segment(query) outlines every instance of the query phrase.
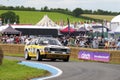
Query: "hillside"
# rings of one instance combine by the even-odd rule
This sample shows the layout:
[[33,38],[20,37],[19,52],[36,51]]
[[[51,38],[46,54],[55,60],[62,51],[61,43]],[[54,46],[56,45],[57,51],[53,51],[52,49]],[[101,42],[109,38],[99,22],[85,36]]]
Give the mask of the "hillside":
[[[71,23],[82,21],[80,22],[85,21],[86,21],[86,20],[82,18],[78,18],[68,15],[60,13],[54,12],[46,12],[32,11],[12,11],[15,12],[18,16],[19,14],[20,20],[20,24],[35,24],[41,20],[43,16],[47,14],[49,17],[51,19],[55,22],[57,23],[61,21],[67,22],[67,19],[68,17]],[[97,17],[93,17],[93,14],[92,16],[90,15],[85,15],[87,14],[81,16],[91,17],[89,18],[99,19],[104,20],[102,19],[110,20],[112,20],[110,19],[114,16],[102,16],[97,15]],[[1,14],[5,12],[7,12],[7,10],[0,10],[0,14]],[[109,18],[107,17],[111,17]]]
[[86,14],[82,14],[82,16],[83,16],[95,19],[99,19],[104,20],[111,21],[113,17],[114,17],[116,16],[104,15],[98,15]]
[[[72,16],[60,13],[52,12],[44,12],[30,11],[12,11],[15,12],[18,16],[19,14],[20,19],[20,23],[23,24],[35,24],[41,20],[43,16],[47,14],[49,18],[53,20],[55,22],[59,22],[63,20],[65,22],[67,22],[67,18],[71,19],[70,20],[70,22],[73,22],[78,21],[76,22],[80,21],[83,21],[85,19],[77,18],[76,18]],[[0,10],[0,14],[1,14],[8,11],[4,10]]]

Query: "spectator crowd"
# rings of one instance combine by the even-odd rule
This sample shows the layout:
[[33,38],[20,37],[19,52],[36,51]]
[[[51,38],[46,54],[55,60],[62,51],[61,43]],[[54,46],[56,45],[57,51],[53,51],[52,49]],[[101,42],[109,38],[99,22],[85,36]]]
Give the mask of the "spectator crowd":
[[[120,46],[120,39],[116,40],[117,39],[114,39],[110,38],[112,39],[103,38],[103,39],[99,37],[94,37],[93,39],[89,37],[83,37],[85,36],[79,37],[81,36],[71,37],[66,36],[62,37],[58,37],[59,41],[65,46],[79,47],[88,48],[97,48],[95,49],[99,48],[110,49],[115,50],[119,50]],[[4,35],[0,37],[0,43],[5,44],[27,44],[29,41],[30,40],[33,38],[38,37],[36,36],[30,36],[26,35],[22,36],[10,35],[11,36],[5,35]]]

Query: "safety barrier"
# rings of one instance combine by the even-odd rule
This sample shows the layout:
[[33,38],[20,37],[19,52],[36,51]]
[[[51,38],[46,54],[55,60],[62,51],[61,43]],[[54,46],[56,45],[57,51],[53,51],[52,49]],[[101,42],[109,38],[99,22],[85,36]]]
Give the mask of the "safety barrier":
[[0,47],[4,54],[5,53],[22,53],[23,55],[24,51],[24,45],[20,44],[0,44]]
[[110,54],[110,61],[108,62],[112,63],[110,62],[115,63],[120,63],[120,50],[116,50],[104,49],[97,49],[85,48],[75,47],[71,47],[71,57],[74,58],[78,58],[78,54],[81,50],[95,52],[105,52]]
[[[70,47],[71,49],[71,58],[78,59],[78,55],[79,51],[83,50],[87,51],[98,52],[106,52],[110,54],[110,61],[108,62],[120,63],[120,50],[116,50],[102,49],[96,49],[86,48],[74,47]],[[7,53],[17,53],[20,54],[18,53],[23,54],[24,52],[24,45],[20,44],[0,44],[0,47],[4,54]]]

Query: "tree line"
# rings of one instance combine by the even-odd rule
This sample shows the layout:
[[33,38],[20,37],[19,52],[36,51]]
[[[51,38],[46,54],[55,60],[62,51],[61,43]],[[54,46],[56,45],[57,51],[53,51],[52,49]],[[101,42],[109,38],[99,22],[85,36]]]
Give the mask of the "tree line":
[[33,7],[30,7],[18,6],[15,7],[11,6],[0,6],[0,10],[12,10],[25,11],[34,11],[37,10]]
[[[78,14],[93,14],[97,15],[95,14],[100,15],[116,15],[120,14],[120,12],[119,12],[105,11],[100,9],[96,10],[92,11],[94,10],[86,10],[88,9],[83,10],[82,8],[76,8],[72,11],[67,8],[66,9],[58,8],[50,8],[50,9],[46,6],[44,7],[42,7],[40,11],[43,11],[56,12],[64,13],[75,16]],[[76,14],[75,15],[75,13],[76,13]]]
[[119,12],[105,11],[100,9],[96,10],[92,11],[94,10],[86,10],[88,9],[83,10],[82,8],[76,8],[73,10],[72,11],[67,8],[66,9],[58,8],[49,8],[46,6],[40,8],[42,9],[39,9],[39,10],[33,7],[29,7],[19,6],[14,7],[12,6],[0,6],[0,10],[12,10],[25,11],[35,11],[48,12],[57,12],[66,14],[71,15],[77,17],[79,17],[81,13],[82,14],[93,14],[97,15],[95,14],[100,15],[116,15],[120,14],[120,12]]

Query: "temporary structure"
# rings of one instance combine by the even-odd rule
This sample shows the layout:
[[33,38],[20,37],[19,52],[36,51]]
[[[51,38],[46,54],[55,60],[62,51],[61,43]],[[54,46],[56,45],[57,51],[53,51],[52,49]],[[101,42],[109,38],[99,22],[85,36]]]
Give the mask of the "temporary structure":
[[[17,24],[11,25],[12,28],[22,32],[22,35],[50,35],[55,36],[55,37],[59,35],[59,29],[61,29],[61,26],[60,26],[56,24],[46,15],[35,25],[27,25]],[[7,28],[4,28],[8,26],[6,25],[4,25],[0,27],[0,31],[3,31],[5,29]]]
[[53,22],[47,15],[43,15],[45,16],[35,25],[39,26],[43,26],[44,28],[44,26],[51,27],[57,27],[58,25]]
[[120,26],[118,26],[114,31],[114,33],[119,33],[120,35]]
[[9,25],[7,28],[2,30],[1,33],[4,34],[21,34],[21,32],[17,30],[16,30]]
[[87,30],[83,27],[82,27],[77,30],[81,32],[86,32]]
[[64,33],[68,33],[68,32],[72,33],[76,31],[75,29],[70,27],[66,27],[66,28],[60,30],[60,32]]
[[116,30],[117,27],[120,26],[120,15],[115,16],[111,21],[110,28],[112,30]]
[[118,15],[114,17],[111,21],[112,22],[116,22],[120,23],[120,15]]

